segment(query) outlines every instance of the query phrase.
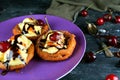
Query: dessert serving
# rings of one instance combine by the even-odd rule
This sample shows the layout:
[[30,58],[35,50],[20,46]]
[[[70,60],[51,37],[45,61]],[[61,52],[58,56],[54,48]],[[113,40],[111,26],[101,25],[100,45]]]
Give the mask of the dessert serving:
[[[12,80],[16,79],[17,80],[25,80],[23,79],[30,80],[32,79],[37,80],[50,80],[48,79],[54,80],[59,79],[63,76],[67,74],[75,68],[81,60],[84,54],[86,45],[84,34],[82,32],[76,25],[67,20],[56,16],[40,14],[41,15],[37,14],[38,15],[29,15],[18,17],[4,21],[0,23],[1,28],[0,31],[0,54],[1,52],[0,59],[0,65],[1,67],[4,66],[4,70],[3,68],[0,68],[0,74],[1,72],[0,79],[4,80],[8,80],[8,79]],[[9,64],[8,67],[6,66],[7,65],[7,61],[3,59],[3,56],[5,56],[7,50],[13,52],[10,47],[12,46],[11,40],[16,40],[15,39],[16,33],[15,36],[12,32],[15,27],[15,25],[21,23],[24,19],[28,18],[32,18],[38,20],[43,20],[40,22],[44,21],[44,23],[46,23],[49,28],[49,32],[48,30],[46,33],[38,35],[40,36],[35,40],[31,40],[31,39],[27,37],[27,39],[31,41],[34,46],[34,50],[35,49],[33,53],[34,57],[30,60],[24,64],[24,60],[23,63],[20,59],[20,54],[19,56],[15,58],[15,60],[19,59],[19,61],[16,61],[17,63],[18,64],[14,65],[13,66]],[[48,60],[48,61],[40,57],[36,50],[37,47],[36,46],[41,44],[37,44],[38,41],[40,43],[38,39],[40,39],[40,37],[44,38],[49,33],[50,36],[47,37],[52,37],[47,42],[43,40],[44,44],[43,45],[47,43],[50,45],[45,45],[46,48],[42,51],[47,52],[49,52],[49,51],[45,50],[51,45],[55,45],[54,49],[50,48],[48,49],[50,50],[51,57],[58,57],[58,52],[61,50],[64,50],[68,51],[64,53],[65,55],[65,56],[61,54],[60,52],[60,58],[62,56],[62,59],[58,58],[59,60],[56,59],[56,61],[54,60]],[[67,33],[74,35],[74,39],[76,40],[76,43],[70,42],[68,41],[71,41],[69,37],[65,36],[64,32]],[[70,56],[69,51],[71,50],[66,50],[68,47],[69,43],[71,45],[76,45],[75,48],[72,48],[73,51]],[[16,68],[12,71],[11,72],[10,67],[16,66],[22,63],[22,64],[23,67]],[[49,23],[45,20],[45,16],[46,16],[49,22],[50,28],[47,23]],[[49,42],[50,40],[55,43],[49,44]],[[20,33],[21,37],[22,35],[26,37],[24,34]],[[23,42],[28,44],[26,40],[23,41]],[[30,59],[29,55],[33,55],[32,54],[32,53],[30,54],[30,52],[28,56]],[[11,61],[12,60],[13,61],[14,60],[12,55]],[[58,40],[60,36],[61,36],[61,40]],[[24,45],[24,44],[19,43],[19,44]],[[41,51],[42,48],[39,47]],[[49,74],[52,72],[54,74]],[[56,48],[56,51],[53,50]],[[40,77],[35,77],[35,76],[39,76]],[[55,53],[51,53],[52,51]],[[11,36],[13,36],[13,39],[12,38]],[[5,66],[5,61],[6,63],[6,65]],[[13,53],[10,54],[13,55]],[[59,33],[60,35],[57,34]],[[53,37],[52,35],[53,33]],[[43,37],[41,36],[45,36]],[[64,47],[63,45],[64,43]],[[2,44],[2,48],[1,46]],[[56,47],[57,45],[57,49]],[[31,47],[30,49],[32,49]],[[23,53],[19,53],[21,54]],[[8,57],[7,59],[9,59]],[[44,49],[44,46],[43,47]],[[28,50],[27,51],[28,53]],[[57,56],[54,56],[55,55]]]
[[31,40],[30,40],[25,36],[20,34],[18,35],[13,36],[6,41],[1,41],[0,44],[0,68],[3,70],[7,70],[7,71],[20,69],[26,66],[26,63],[27,65],[32,58],[33,58],[34,54],[34,46]]
[[32,40],[36,40],[40,35],[46,33],[48,30],[48,26],[45,24],[43,24],[45,23],[40,21],[42,20],[37,20],[33,18],[25,18],[22,22],[16,25],[13,29],[13,33],[14,35],[21,34],[25,35],[27,37]]
[[[17,70],[24,68],[32,59],[34,55],[39,59],[50,61],[62,61],[68,59],[72,55],[74,50],[76,46],[76,42],[75,35],[66,30],[56,30],[58,29],[52,30],[48,22],[46,16],[45,18],[46,24],[40,19],[38,20],[34,18],[25,18],[22,22],[18,23],[15,27],[13,25],[12,33],[13,31],[13,36],[12,36],[6,41],[1,41],[0,44],[0,69],[2,69],[3,70],[1,74],[4,75],[8,72],[10,71]],[[37,63],[41,65],[43,64]],[[35,56],[34,59],[36,58]],[[40,62],[42,62],[41,60]],[[27,69],[29,69],[28,67]],[[35,68],[34,70],[36,70]]]
[[75,35],[70,33],[71,32],[65,31],[51,30],[49,31],[45,34],[39,37],[37,41],[36,47],[36,51],[39,57],[40,57],[45,60],[52,61],[59,61],[64,60],[70,57],[72,54],[76,45]]

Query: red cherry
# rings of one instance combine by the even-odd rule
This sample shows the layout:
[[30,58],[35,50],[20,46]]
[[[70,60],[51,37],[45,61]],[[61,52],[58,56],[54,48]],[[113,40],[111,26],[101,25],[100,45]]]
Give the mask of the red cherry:
[[112,20],[112,15],[110,14],[104,14],[103,17],[105,21],[109,21]]
[[57,41],[58,39],[57,38],[58,34],[59,33],[55,32],[51,35],[50,36],[50,40],[53,41]]
[[108,45],[112,46],[116,46],[117,44],[117,37],[115,36],[111,36],[107,38]]
[[120,16],[115,16],[115,21],[116,23],[120,23]]
[[88,13],[87,10],[82,10],[81,13],[82,16],[85,17],[89,14]]
[[1,52],[5,52],[10,46],[10,42],[6,41],[2,41],[1,43],[0,41],[0,50]]
[[104,19],[102,18],[98,18],[96,22],[98,24],[96,25],[100,25],[99,26],[104,24]]
[[119,80],[119,78],[114,74],[110,74],[106,76],[105,80]]
[[39,19],[37,20],[39,25],[42,26],[46,25],[45,24],[43,20]]
[[89,51],[91,52],[86,52],[84,58],[85,62],[87,63],[94,62],[96,59],[96,57],[93,52]]

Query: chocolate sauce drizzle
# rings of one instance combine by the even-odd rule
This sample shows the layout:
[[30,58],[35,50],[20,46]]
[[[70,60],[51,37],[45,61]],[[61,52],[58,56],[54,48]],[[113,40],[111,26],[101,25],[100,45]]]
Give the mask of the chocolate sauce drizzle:
[[[18,41],[17,40],[20,35],[21,37],[20,33],[19,35],[16,35],[14,39],[14,43],[12,45],[10,49],[11,49],[12,52],[13,50],[13,55],[12,56],[14,61],[18,56],[19,56],[20,59],[22,61],[26,64],[24,60],[25,59],[22,59],[21,55],[20,57],[18,51],[19,50],[19,46],[17,45]],[[9,56],[12,54],[7,55],[7,61],[2,63],[6,66],[6,70],[4,70],[1,72],[1,76],[2,74],[3,76],[7,74],[9,71],[9,64],[11,56]],[[18,43],[21,44],[22,44],[22,42]]]
[[[49,47],[44,47],[46,40],[49,34],[53,33],[51,32],[48,34],[47,34],[45,39],[40,39],[39,48],[43,49],[47,49]],[[69,37],[67,37],[66,36],[65,41],[63,45],[68,45],[68,41]],[[57,49],[62,50],[60,49],[65,49],[67,48],[63,46],[63,48],[60,48],[56,47]],[[54,47],[55,46],[48,46],[50,47]]]
[[[12,44],[11,49],[13,52],[13,60],[15,60],[19,55],[18,51],[19,49],[19,45],[18,47],[17,43],[22,44],[22,42],[19,43],[17,40],[20,35],[21,37],[20,33],[19,35],[16,35],[15,38],[13,45]],[[18,57],[21,59],[22,62],[24,60],[20,57]]]
[[[34,29],[34,25],[32,24],[25,23],[23,27],[22,34],[27,34],[29,29],[32,28],[36,34],[40,34],[40,33],[35,31]],[[28,25],[28,28],[26,30],[26,25]]]
[[4,70],[1,72],[1,76],[2,74],[3,76],[7,74],[9,71],[10,70]]
[[13,55],[13,59],[14,61],[16,57],[17,58],[19,54],[20,53],[17,53],[19,48],[17,44],[18,43],[17,38],[21,35],[16,35],[15,38],[14,43],[11,47],[11,51],[12,50],[14,54]]
[[3,76],[7,74],[9,71],[9,65],[8,64],[10,60],[7,60],[7,61],[2,64],[5,64],[6,66],[6,70],[4,70],[1,72],[1,76],[2,74]]

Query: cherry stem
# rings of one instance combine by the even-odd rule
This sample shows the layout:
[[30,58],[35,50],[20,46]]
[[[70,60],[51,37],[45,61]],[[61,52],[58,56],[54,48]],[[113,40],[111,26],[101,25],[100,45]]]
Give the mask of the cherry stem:
[[93,2],[92,4],[88,6],[85,10],[87,11],[92,5],[93,7]]
[[37,21],[32,15],[31,14],[31,18]]
[[112,15],[113,13],[112,9],[108,9],[110,14]]
[[109,13],[111,14],[114,19],[116,19],[114,14],[113,13],[112,9],[108,9]]
[[36,20],[33,16],[31,12],[30,13],[31,18]]
[[102,51],[112,47],[113,46],[109,46],[109,47],[104,48],[96,52],[95,51],[95,56],[98,52],[99,53]]
[[46,16],[45,15],[45,20],[49,28],[50,31],[51,29],[51,28],[48,22],[48,20]]
[[38,20],[35,19],[31,12],[30,11],[30,15],[32,19],[36,20],[37,23],[39,23]]

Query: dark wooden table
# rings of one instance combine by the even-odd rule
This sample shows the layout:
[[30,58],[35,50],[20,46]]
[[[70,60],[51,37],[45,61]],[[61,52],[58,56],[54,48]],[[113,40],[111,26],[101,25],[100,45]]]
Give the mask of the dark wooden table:
[[[119,58],[116,57],[108,58],[104,55],[104,52],[100,52],[102,53],[96,55],[97,57],[95,61],[96,62],[90,63],[85,63],[81,61],[76,68],[67,75],[62,78],[61,80],[104,80],[106,75],[113,73],[120,77],[120,67],[115,67],[115,64],[118,63],[119,59]],[[46,10],[50,5],[51,4],[51,0],[0,0],[0,21],[3,21],[11,18],[20,16],[24,15],[33,14],[45,14]],[[86,39],[87,44],[86,51],[96,51],[100,49],[100,45],[97,42],[95,38],[88,34],[88,32],[86,30],[86,21],[89,22],[95,23],[95,22],[97,18],[102,16],[106,12],[100,12],[92,10],[88,10],[89,14],[89,16],[85,17],[78,16],[76,21],[75,24],[79,26],[80,29],[84,32]],[[120,24],[115,24],[115,23],[111,21],[112,22],[106,22],[104,25],[100,26],[96,26],[100,29],[104,29],[110,33],[110,34],[120,36]],[[114,15],[120,15],[120,13],[119,12],[115,12]],[[114,52],[114,50],[112,47],[111,51]]]

